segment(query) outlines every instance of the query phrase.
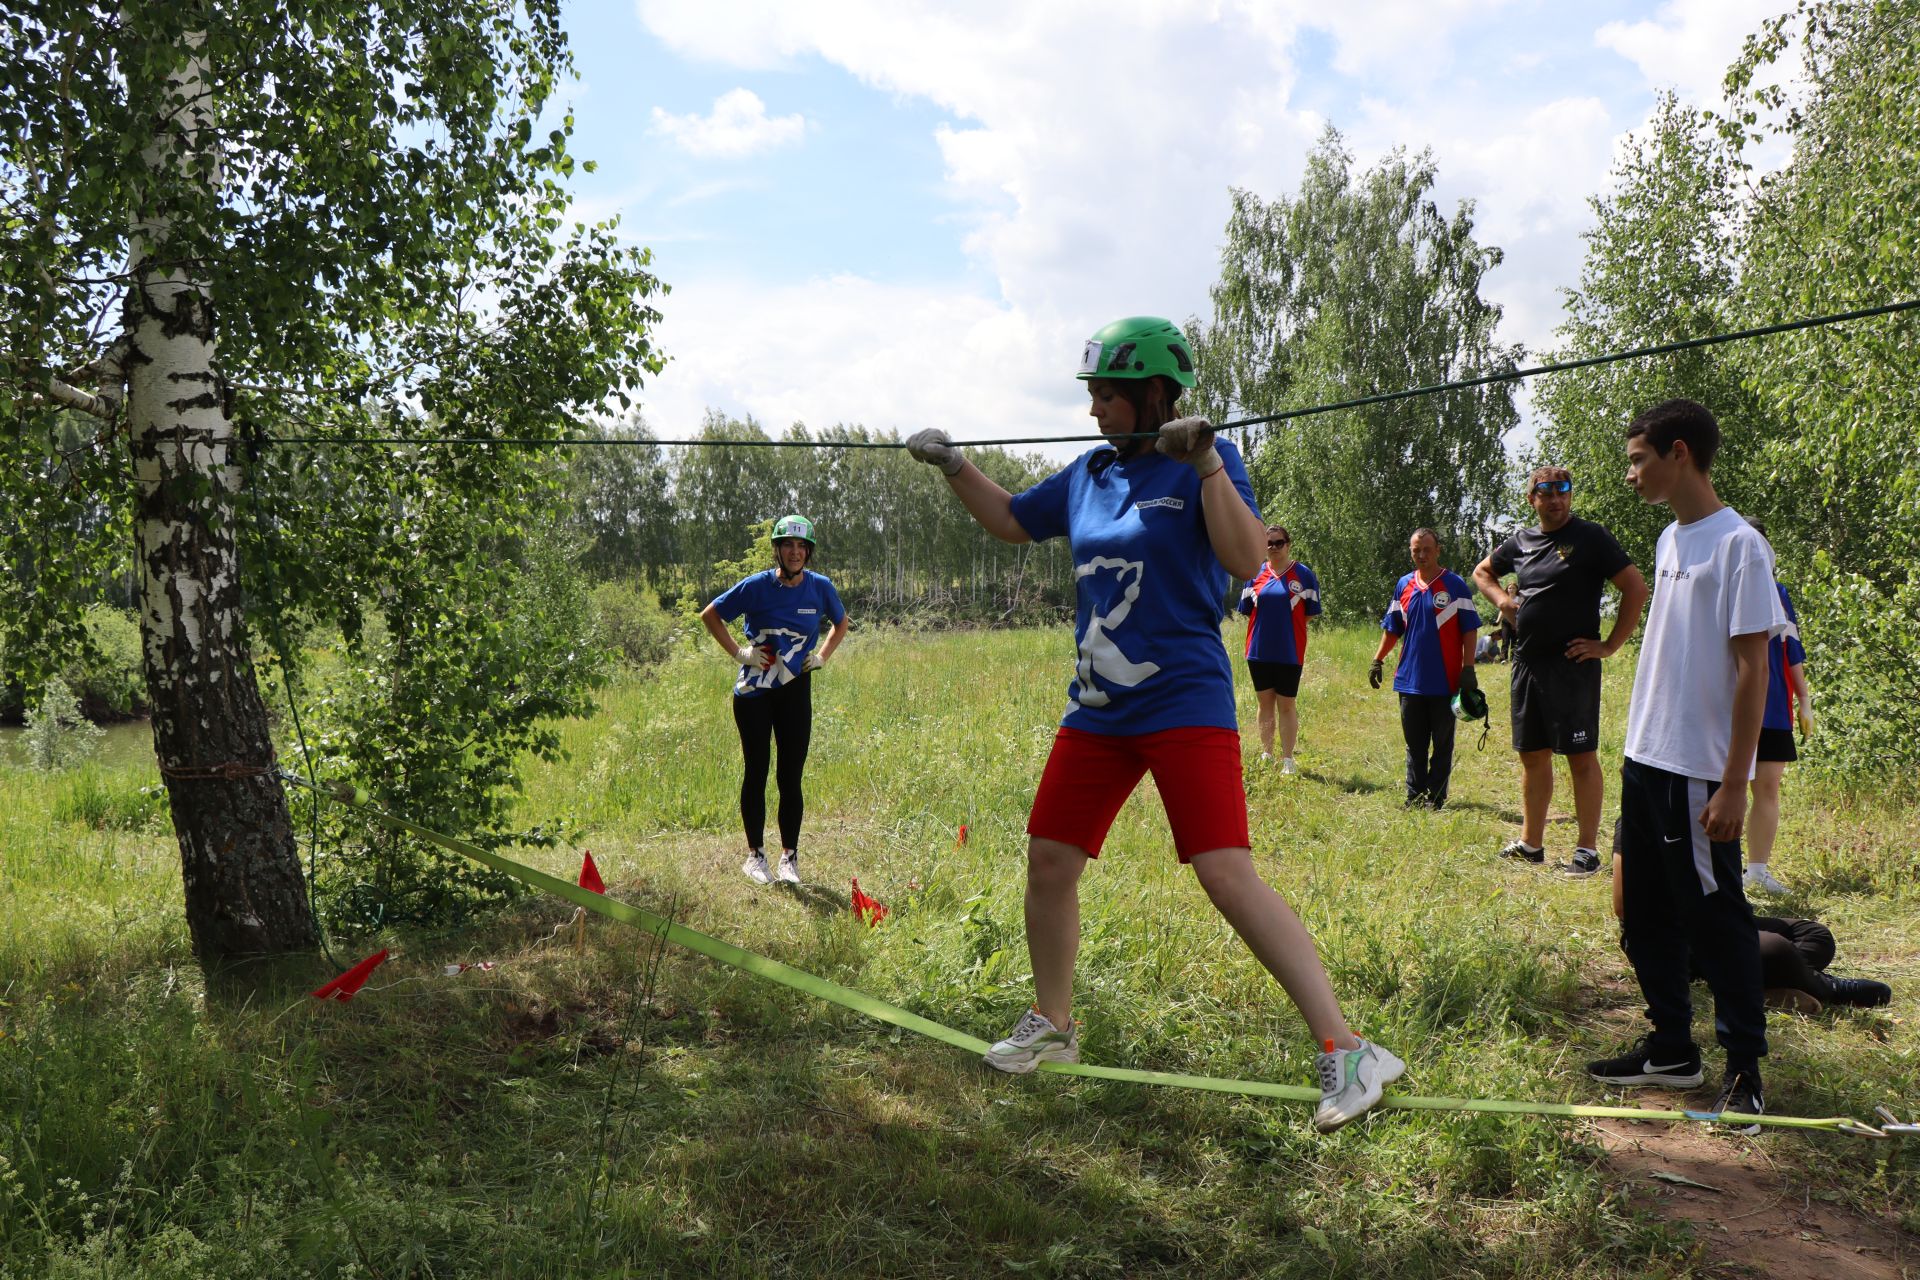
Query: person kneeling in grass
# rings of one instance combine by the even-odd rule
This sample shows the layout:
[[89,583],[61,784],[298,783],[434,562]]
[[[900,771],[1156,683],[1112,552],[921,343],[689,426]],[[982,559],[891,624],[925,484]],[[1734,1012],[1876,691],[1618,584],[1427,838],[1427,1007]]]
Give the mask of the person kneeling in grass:
[[1257,874],[1251,856],[1231,669],[1218,627],[1229,574],[1248,579],[1260,568],[1267,537],[1238,451],[1200,418],[1171,419],[1179,392],[1195,385],[1190,348],[1177,325],[1143,316],[1109,324],[1086,344],[1079,373],[1091,396],[1090,414],[1113,443],[1096,448],[1033,487],[1012,496],[966,459],[941,429],[922,430],[906,443],[914,458],[939,467],[967,511],[991,534],[1014,545],[1066,536],[1075,562],[1077,657],[1067,703],[1029,817],[1025,919],[1035,987],[1035,1004],[984,1058],[996,1070],[1026,1074],[1044,1062],[1077,1063],[1080,1042],[1070,1006],[1080,929],[1077,885],[1125,800],[1149,770],[1165,805],[1179,860],[1191,866],[1208,897],[1297,1005],[1323,1051],[1316,1060],[1322,1093],[1314,1124],[1328,1132],[1362,1115],[1405,1068],[1395,1055],[1352,1034],[1310,937],[1290,906]]
[[[1819,1014],[1825,1006],[1872,1008],[1889,1005],[1893,992],[1888,984],[1871,979],[1840,977],[1825,972],[1836,955],[1837,945],[1832,932],[1821,922],[1809,919],[1756,916],[1763,996],[1766,1006],[1807,1015]],[[1616,823],[1613,848],[1613,910],[1617,920],[1624,914],[1620,865],[1620,833]],[[1623,932],[1621,949],[1627,950]]]

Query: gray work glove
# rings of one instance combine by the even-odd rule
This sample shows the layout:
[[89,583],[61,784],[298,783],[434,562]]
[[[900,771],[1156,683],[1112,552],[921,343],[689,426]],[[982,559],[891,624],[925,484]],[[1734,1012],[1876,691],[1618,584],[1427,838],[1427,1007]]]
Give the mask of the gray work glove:
[[1381,660],[1376,659],[1371,664],[1369,671],[1369,682],[1372,689],[1380,689],[1383,678],[1383,664]]
[[766,650],[752,646],[740,646],[736,651],[735,657],[741,665],[755,671],[765,671],[772,663],[772,654]]
[[1187,463],[1202,480],[1219,470],[1224,465],[1214,445],[1214,429],[1205,418],[1189,417],[1174,420],[1161,427],[1155,445],[1157,450],[1175,460]]
[[823,668],[826,664],[827,659],[823,654],[817,651],[813,651],[808,653],[803,661],[802,672],[810,672]]
[[940,428],[926,428],[912,435],[906,442],[906,449],[915,459],[939,467],[943,474],[950,477],[958,473],[964,465],[964,456],[954,447],[948,434]]

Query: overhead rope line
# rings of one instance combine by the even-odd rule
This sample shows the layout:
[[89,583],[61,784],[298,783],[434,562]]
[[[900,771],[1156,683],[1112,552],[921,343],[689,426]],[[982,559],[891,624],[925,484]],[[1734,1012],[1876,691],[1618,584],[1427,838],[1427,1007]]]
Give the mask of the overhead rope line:
[[[573,905],[642,930],[735,969],[971,1053],[983,1054],[990,1048],[984,1040],[874,997],[700,932],[641,908],[607,896],[370,805],[365,791],[344,783],[316,783],[284,771],[282,779],[358,809],[383,826],[424,839]],[[1377,1105],[1389,1109],[1538,1115],[1547,1117],[1716,1122],[1721,1113],[1518,1100],[1446,1098],[1388,1094]],[[1125,1082],[1318,1103],[1321,1091],[1311,1087],[1092,1065],[1046,1062],[1040,1068],[1049,1072]],[[1806,1132],[1838,1132],[1876,1138],[1888,1136],[1878,1128],[1844,1116],[1820,1118],[1741,1113],[1738,1121]]]
[[[1215,425],[1215,431],[1226,431],[1499,383],[1741,341],[1920,309],[1920,299],[1908,300],[1611,352],[1589,357],[1525,367],[1233,420]],[[889,449],[906,448],[904,440],[746,439],[546,438],[358,436],[287,436],[265,438],[264,444],[309,447],[498,446],[531,447],[716,447]],[[1127,436],[1095,434],[1060,436],[1036,436],[952,442],[965,448],[1112,441],[1125,438],[1154,438],[1158,433],[1144,432]]]

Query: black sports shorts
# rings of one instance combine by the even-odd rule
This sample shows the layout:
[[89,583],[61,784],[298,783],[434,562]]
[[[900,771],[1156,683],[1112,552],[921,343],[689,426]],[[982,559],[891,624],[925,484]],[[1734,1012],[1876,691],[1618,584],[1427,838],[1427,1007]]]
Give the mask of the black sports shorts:
[[1297,696],[1303,664],[1295,664],[1250,660],[1246,663],[1255,691],[1273,690],[1280,696],[1292,698]]
[[1791,762],[1797,760],[1797,749],[1792,729],[1763,728],[1760,732],[1756,760],[1762,762]]
[[1596,659],[1578,663],[1564,659],[1553,659],[1533,665],[1516,656],[1511,669],[1511,723],[1514,749],[1518,752],[1548,750],[1568,756],[1597,750],[1603,664]]

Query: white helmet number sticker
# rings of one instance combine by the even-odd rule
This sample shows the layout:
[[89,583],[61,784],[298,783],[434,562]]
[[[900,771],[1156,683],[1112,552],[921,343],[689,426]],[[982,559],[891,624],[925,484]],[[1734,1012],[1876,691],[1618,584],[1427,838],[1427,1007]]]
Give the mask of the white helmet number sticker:
[[1096,374],[1100,372],[1100,363],[1103,352],[1103,344],[1096,340],[1089,340],[1084,346],[1082,359],[1078,373],[1084,374]]

